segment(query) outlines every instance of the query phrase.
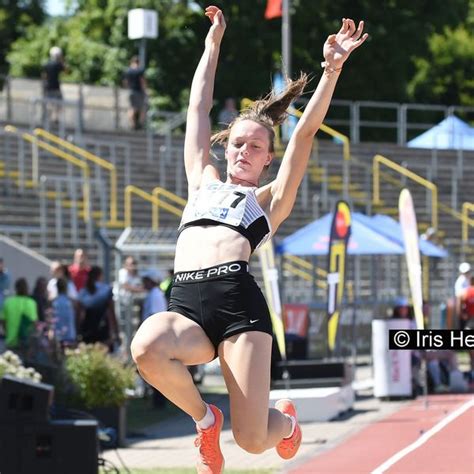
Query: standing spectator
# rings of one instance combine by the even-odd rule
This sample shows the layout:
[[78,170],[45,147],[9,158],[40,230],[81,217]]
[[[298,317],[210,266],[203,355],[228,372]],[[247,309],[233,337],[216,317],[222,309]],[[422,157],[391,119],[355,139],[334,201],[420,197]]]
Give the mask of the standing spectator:
[[103,342],[112,352],[114,343],[118,338],[118,328],[114,308],[112,288],[102,281],[103,275],[102,269],[97,266],[93,266],[88,273],[86,284],[79,292],[79,302],[81,306],[80,328],[80,332],[83,342],[88,343]]
[[[470,330],[474,332],[474,275],[470,280],[470,285],[466,288],[461,296],[461,320],[464,321],[463,325],[465,329]],[[470,377],[471,383],[474,384],[474,349],[469,350],[470,358],[471,372]]]
[[8,271],[5,267],[3,258],[0,257],[0,311],[1,311],[5,297],[9,295],[8,294],[10,289],[11,281],[10,275]]
[[76,341],[76,334],[75,311],[71,300],[67,295],[67,289],[68,283],[65,278],[59,278],[57,281],[57,295],[52,303],[52,311],[54,322],[55,332],[57,340],[64,344],[74,344]]
[[142,282],[140,276],[138,275],[137,264],[136,260],[132,256],[128,256],[124,259],[123,266],[118,272],[119,294],[120,301],[125,305],[130,305],[134,295],[139,294],[143,292]]
[[15,283],[15,289],[16,295],[5,298],[3,309],[0,313],[0,320],[4,321],[6,331],[6,344],[7,348],[18,349],[21,345],[26,343],[28,334],[34,322],[38,320],[36,304],[34,300],[28,296],[28,285],[25,278],[19,278]]
[[57,287],[57,283],[58,279],[62,278],[66,279],[67,285],[67,295],[72,301],[76,302],[78,298],[78,293],[75,285],[70,278],[68,267],[58,261],[54,261],[50,267],[51,278],[48,283],[47,287],[48,295],[48,300],[53,301],[57,296],[58,292]]
[[167,302],[164,293],[159,287],[161,278],[157,271],[150,269],[145,272],[142,276],[143,285],[147,293],[143,303],[142,316],[142,321],[153,315],[162,311],[166,311],[167,307]]
[[143,128],[145,122],[146,100],[146,89],[147,85],[144,75],[146,70],[140,64],[138,56],[133,56],[130,61],[129,67],[124,74],[124,87],[129,88],[129,94],[130,108],[128,114],[131,127],[136,130]]
[[455,297],[456,305],[455,303],[456,312],[456,316],[458,319],[458,325],[460,329],[463,329],[464,321],[461,314],[461,298],[465,290],[469,287],[470,283],[471,273],[471,267],[469,263],[464,262],[459,265],[459,275],[457,279],[454,286]]
[[47,288],[47,279],[44,277],[38,277],[35,283],[35,286],[32,293],[32,297],[36,303],[37,307],[38,319],[45,322],[47,314],[46,314],[49,307],[49,304]]
[[219,128],[223,129],[228,128],[229,124],[233,122],[233,120],[237,117],[239,113],[236,107],[235,99],[229,97],[225,100],[224,107],[219,113],[218,118],[218,122]]
[[49,50],[50,57],[49,61],[43,65],[42,74],[44,98],[48,101],[52,102],[50,109],[51,113],[51,119],[53,123],[57,123],[59,118],[60,105],[60,101],[62,101],[62,94],[60,84],[60,75],[66,68],[61,48],[54,46]]
[[74,258],[73,263],[68,268],[69,273],[72,280],[78,292],[83,289],[86,283],[88,276],[88,274],[91,268],[88,263],[88,258],[86,253],[82,248],[77,248],[74,254]]

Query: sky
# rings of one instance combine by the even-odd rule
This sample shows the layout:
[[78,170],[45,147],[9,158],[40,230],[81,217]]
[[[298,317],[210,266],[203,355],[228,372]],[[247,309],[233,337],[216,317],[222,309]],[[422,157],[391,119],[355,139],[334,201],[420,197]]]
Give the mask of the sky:
[[47,0],[46,5],[46,11],[47,11],[49,15],[55,16],[57,15],[61,15],[65,13],[65,0]]

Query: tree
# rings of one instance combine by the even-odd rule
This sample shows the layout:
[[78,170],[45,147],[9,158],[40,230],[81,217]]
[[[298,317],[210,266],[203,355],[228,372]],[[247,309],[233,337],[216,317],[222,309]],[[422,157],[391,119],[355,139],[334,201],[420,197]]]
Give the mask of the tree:
[[12,43],[24,34],[30,25],[38,25],[42,23],[45,17],[44,7],[43,9],[44,0],[0,0],[0,74],[7,74],[8,70],[8,64],[6,60],[6,55],[10,48]]
[[472,28],[469,29],[465,26],[460,26],[454,29],[447,28],[440,34],[433,34],[429,39],[429,55],[425,57],[419,57],[415,58],[416,73],[407,86],[410,97],[417,101],[447,104],[458,104],[468,106],[474,106],[474,36]]

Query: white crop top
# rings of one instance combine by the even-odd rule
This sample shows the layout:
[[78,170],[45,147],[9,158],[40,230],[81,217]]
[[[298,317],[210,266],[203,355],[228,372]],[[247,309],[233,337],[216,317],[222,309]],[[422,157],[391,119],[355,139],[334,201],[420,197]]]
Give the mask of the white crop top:
[[230,228],[238,232],[248,239],[251,246],[252,252],[271,237],[271,225],[268,218],[256,199],[255,187],[245,187],[240,185],[224,183],[216,179],[202,186],[198,191],[191,195],[184,210],[178,231],[178,235],[185,229],[192,226],[222,225]]

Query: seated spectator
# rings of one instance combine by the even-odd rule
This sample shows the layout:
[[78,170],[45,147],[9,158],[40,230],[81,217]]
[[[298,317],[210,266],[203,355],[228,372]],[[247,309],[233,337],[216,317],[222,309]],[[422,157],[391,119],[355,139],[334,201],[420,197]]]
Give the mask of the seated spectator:
[[54,324],[55,332],[57,340],[66,345],[73,345],[76,341],[76,325],[74,308],[71,300],[67,295],[67,281],[64,277],[57,280],[57,295],[52,304],[52,313]]
[[16,295],[5,298],[3,309],[0,313],[0,320],[5,324],[6,346],[10,349],[18,349],[27,344],[28,338],[34,324],[38,319],[36,303],[32,298],[28,296],[28,285],[25,278],[19,278],[15,283],[15,289]]
[[88,343],[103,342],[112,352],[114,343],[118,340],[118,327],[114,308],[112,288],[102,281],[103,275],[102,269],[97,266],[93,266],[89,271],[85,287],[79,293],[79,301],[81,309],[79,332],[83,342]]
[[49,305],[47,289],[47,282],[46,278],[42,277],[38,277],[36,281],[35,286],[33,292],[31,296],[35,301],[37,306],[38,318],[41,321],[45,321],[47,318],[47,310],[49,309]]

